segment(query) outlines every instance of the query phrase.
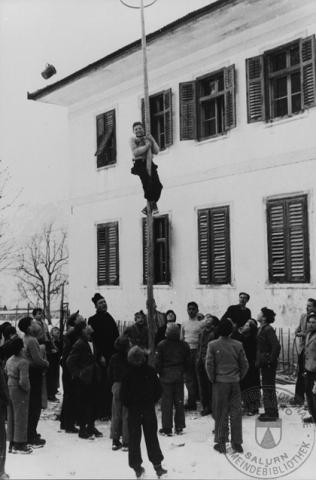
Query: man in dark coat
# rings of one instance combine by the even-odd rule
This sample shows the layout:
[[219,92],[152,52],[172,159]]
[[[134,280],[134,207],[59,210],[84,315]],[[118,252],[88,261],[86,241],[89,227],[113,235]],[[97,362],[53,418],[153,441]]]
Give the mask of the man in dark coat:
[[100,367],[98,365],[96,359],[96,351],[92,339],[93,330],[91,326],[86,324],[85,319],[83,321],[75,325],[75,330],[80,332],[80,337],[74,344],[70,352],[66,361],[67,367],[72,378],[76,384],[75,390],[77,395],[78,419],[79,423],[79,437],[86,439],[92,436],[101,437],[103,434],[96,429],[94,424],[96,416],[97,383],[98,383]]
[[230,318],[237,327],[238,328],[242,327],[251,317],[251,313],[250,309],[246,307],[246,305],[250,299],[250,295],[242,291],[239,295],[239,304],[229,306],[227,310],[223,315],[222,319],[226,318]]
[[97,416],[100,418],[111,419],[112,396],[111,387],[107,377],[107,373],[106,369],[109,363],[110,358],[115,352],[114,343],[119,334],[119,333],[116,323],[107,310],[107,304],[103,296],[96,292],[92,300],[96,308],[96,314],[88,319],[88,323],[93,329],[93,338],[96,349],[97,360],[102,370],[102,374],[99,386],[98,387],[98,412]]
[[6,450],[6,431],[5,424],[7,407],[9,404],[10,400],[8,388],[5,378],[1,363],[0,365],[0,477],[4,479],[9,477],[5,472]]

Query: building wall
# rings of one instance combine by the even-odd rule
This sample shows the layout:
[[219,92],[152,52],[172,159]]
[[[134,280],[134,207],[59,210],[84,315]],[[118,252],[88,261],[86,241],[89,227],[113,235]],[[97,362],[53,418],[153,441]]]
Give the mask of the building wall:
[[[279,325],[295,325],[308,297],[315,296],[315,190],[316,156],[315,139],[316,107],[290,118],[269,122],[247,123],[245,59],[298,38],[316,33],[316,11],[312,2],[289,1],[269,2],[259,0],[255,2],[239,2],[217,17],[203,18],[192,33],[188,44],[188,29],[180,28],[173,35],[172,40],[182,54],[169,64],[169,39],[159,40],[157,48],[160,52],[165,47],[166,61],[158,63],[150,71],[150,94],[172,87],[174,144],[159,155],[157,161],[164,188],[159,206],[160,212],[169,214],[171,229],[170,249],[171,253],[171,285],[155,287],[155,297],[159,309],[175,308],[180,320],[185,316],[186,302],[193,299],[199,303],[201,311],[221,315],[229,304],[236,302],[239,290],[247,290],[251,296],[250,307],[255,315],[261,306],[269,306],[278,313]],[[140,117],[139,110],[142,93],[142,78],[131,74],[129,81],[107,89],[102,97],[89,94],[85,102],[73,106],[70,112],[71,150],[71,188],[72,210],[70,232],[70,305],[73,310],[79,308],[86,316],[94,309],[90,299],[96,289],[104,294],[108,301],[110,310],[117,319],[132,320],[132,313],[141,308],[145,309],[146,290],[142,283],[142,235],[140,210],[145,205],[139,180],[130,174],[131,158],[128,142],[131,132],[131,124]],[[267,198],[290,195],[304,192],[308,195],[311,275],[311,283],[296,285],[269,285],[268,280],[267,240],[265,203]],[[179,141],[179,111],[178,84],[217,70],[235,63],[237,79],[236,103],[237,113],[237,127],[222,136],[200,142],[192,141]],[[232,284],[221,286],[202,286],[198,284],[197,208],[230,205]],[[111,221],[119,220],[120,262],[120,285],[115,287],[97,287],[96,224]],[[95,153],[96,147],[95,116],[112,108],[116,108],[117,142],[117,163],[113,166],[97,170]],[[216,22],[225,21],[227,32],[211,42],[212,28]],[[248,13],[255,16],[256,23],[250,22]],[[155,51],[152,45],[149,53],[154,56]]]

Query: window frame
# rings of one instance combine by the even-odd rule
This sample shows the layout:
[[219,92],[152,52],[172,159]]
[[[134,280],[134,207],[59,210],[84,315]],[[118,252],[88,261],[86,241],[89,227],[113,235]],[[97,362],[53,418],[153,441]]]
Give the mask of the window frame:
[[[153,245],[154,249],[153,276],[153,285],[170,285],[171,280],[170,259],[170,220],[168,214],[161,214],[153,217]],[[165,258],[162,262],[166,264],[166,270],[165,279],[157,279],[157,271],[155,253],[157,246],[158,245],[164,243],[165,245]],[[143,285],[147,285],[147,243],[146,245],[147,237],[147,218],[143,218],[142,221],[143,254]],[[162,220],[165,222],[165,228],[166,234],[164,238],[157,238],[155,231],[155,223]],[[160,261],[159,268],[162,275],[163,267]]]
[[[115,165],[117,162],[117,149],[116,126],[116,109],[114,108],[96,116],[96,150],[95,154],[96,158],[96,166],[98,170]],[[99,130],[99,123],[102,118],[103,124],[102,128],[103,130],[103,138],[98,134]],[[106,140],[106,135],[110,136],[103,146],[103,141]],[[112,122],[112,132],[107,131],[111,128],[111,124]],[[106,125],[109,123],[110,125]]]
[[[120,272],[119,249],[120,245],[119,240],[119,221],[110,221],[96,224],[96,232],[97,274],[97,286],[120,286]],[[114,247],[115,251],[115,257],[111,258],[111,245],[110,232],[111,228],[114,228],[114,233],[116,242]],[[104,245],[100,245],[100,231],[104,228],[104,237],[105,235]],[[114,262],[115,274],[115,279],[111,281],[111,263]],[[104,263],[101,256],[101,248],[103,248],[103,253]],[[104,278],[101,278],[103,274],[104,269]]]
[[[172,103],[173,99],[171,87],[170,89],[162,90],[156,93],[149,95],[150,124],[150,128],[152,136],[154,137],[159,147],[160,151],[164,151],[168,149],[173,143],[173,112]],[[164,147],[160,143],[160,139],[156,131],[153,130],[154,120],[156,118],[163,118],[163,126],[164,126],[162,135],[164,136]],[[152,109],[151,104],[154,100],[160,96],[162,97],[163,109],[157,113],[153,113]],[[144,125],[145,123],[144,100],[142,97],[141,103],[142,117],[142,121]]]

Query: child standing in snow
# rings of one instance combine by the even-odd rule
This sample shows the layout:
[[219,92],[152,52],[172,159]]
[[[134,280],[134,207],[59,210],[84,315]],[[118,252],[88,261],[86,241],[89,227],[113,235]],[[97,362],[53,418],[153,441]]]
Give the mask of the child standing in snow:
[[148,456],[149,460],[153,465],[158,477],[168,472],[161,465],[163,458],[157,435],[157,419],[155,409],[155,404],[159,399],[161,395],[161,387],[155,371],[152,367],[148,366],[146,353],[139,346],[133,346],[128,353],[128,360],[130,367],[128,372],[123,379],[121,389],[121,401],[128,409],[129,449],[129,465],[135,472],[137,478],[141,478],[145,470],[142,466],[142,462],[140,443],[141,445],[142,428],[144,433]]

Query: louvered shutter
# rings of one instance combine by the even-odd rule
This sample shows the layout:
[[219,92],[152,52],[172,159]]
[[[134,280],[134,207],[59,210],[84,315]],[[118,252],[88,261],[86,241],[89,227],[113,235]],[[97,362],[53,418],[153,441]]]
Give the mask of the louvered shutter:
[[111,164],[116,162],[116,143],[115,120],[115,110],[112,110],[97,117],[97,150],[95,154],[97,157],[97,168]]
[[305,282],[309,282],[310,278],[309,267],[309,253],[308,236],[307,201],[306,196],[289,199],[287,203],[288,241],[288,281],[300,283]]
[[143,244],[143,284],[146,285],[147,283],[148,270],[147,253],[147,239],[148,233],[147,222],[145,218],[143,218],[142,220],[142,224]]
[[316,78],[315,67],[316,69],[315,60],[315,35],[305,38],[300,41],[301,59],[301,69],[303,92],[303,108],[308,108],[315,105],[316,101]]
[[97,226],[97,281],[98,285],[119,285],[119,250],[118,227],[118,222],[110,222],[110,223]]
[[187,140],[196,139],[197,135],[196,114],[196,84],[195,81],[179,83],[179,93],[180,115],[180,140]]
[[199,256],[199,280],[200,284],[210,284],[210,219],[209,210],[200,210],[198,213],[198,234]]
[[246,59],[247,92],[247,101],[248,123],[265,120],[265,99],[264,76],[264,58],[262,54],[258,56]]
[[221,207],[217,208],[211,209],[211,256],[212,254],[211,263],[211,279],[213,284],[225,284],[230,283],[231,279],[230,245],[229,211],[229,207]]
[[283,201],[269,202],[267,207],[268,223],[268,245],[269,267],[269,278],[271,283],[281,283],[286,281],[286,229],[285,206],[285,202]]
[[225,129],[226,131],[236,126],[236,118],[235,95],[235,65],[228,66],[224,70],[224,77],[225,99]]
[[164,104],[164,112],[165,110],[164,118],[165,140],[165,146],[166,148],[173,144],[173,125],[172,104],[172,93],[171,89],[170,89],[163,92]]

